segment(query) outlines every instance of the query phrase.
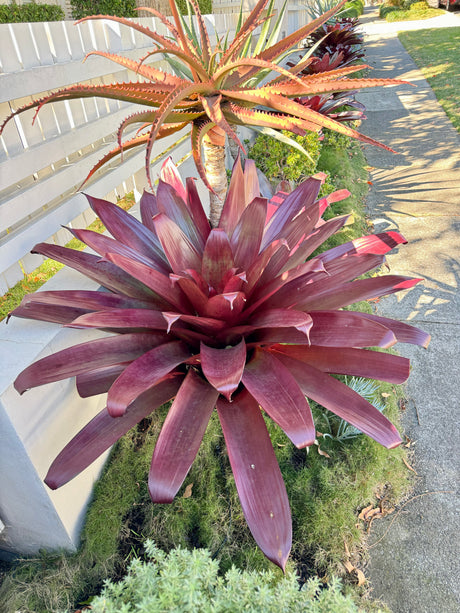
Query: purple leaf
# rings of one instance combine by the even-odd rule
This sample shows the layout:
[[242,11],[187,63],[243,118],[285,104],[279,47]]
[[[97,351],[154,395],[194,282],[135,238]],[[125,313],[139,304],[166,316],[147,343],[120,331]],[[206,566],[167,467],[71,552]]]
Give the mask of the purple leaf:
[[149,476],[149,492],[154,503],[171,503],[188,473],[197,453],[219,394],[209,383],[200,377],[194,370],[190,369],[178,392],[166,418],[155,446]]
[[21,394],[33,387],[65,379],[96,368],[115,364],[135,359],[165,340],[166,335],[161,333],[120,335],[89,341],[60,351],[36,361],[20,373],[14,383],[16,390]]
[[161,181],[170,185],[177,193],[182,200],[186,202],[186,191],[180,175],[175,164],[174,164],[170,155],[164,161],[161,167],[160,176]]
[[267,199],[258,197],[253,199],[243,212],[233,232],[231,240],[231,245],[234,255],[235,264],[240,267],[247,268],[248,263],[252,263],[258,254],[262,238],[264,227],[264,221],[266,217],[267,203]]
[[135,401],[124,415],[115,419],[104,409],[97,415],[66,445],[53,462],[45,479],[46,484],[52,489],[57,489],[72,479],[86,468],[121,437],[140,421],[169,400],[175,395],[183,379],[182,376],[167,377]]
[[[204,313],[208,302],[208,297],[190,276],[180,275],[175,275],[171,274],[170,278],[173,283],[178,285],[196,312],[200,314]],[[185,310],[189,311],[191,309],[178,309],[181,310]]]
[[337,246],[317,256],[319,258],[326,262],[348,253],[361,254],[369,253],[374,254],[385,254],[398,245],[407,243],[406,239],[396,231],[391,231],[368,236],[364,236],[354,240]]
[[266,556],[284,571],[286,562],[291,548],[292,536],[291,518],[287,493],[265,424],[257,403],[248,392],[242,391],[231,404],[221,398],[217,401],[217,408],[239,497],[246,520],[256,542]]
[[123,371],[133,360],[123,363],[100,367],[84,373],[78,374],[76,377],[76,385],[78,394],[83,398],[89,397],[107,392],[118,377]]
[[314,203],[318,194],[321,185],[321,181],[311,177],[300,185],[284,199],[270,220],[269,224],[267,225],[262,244],[262,250],[278,238],[284,238],[283,230],[287,224],[291,222],[302,209],[307,207]]
[[157,270],[164,273],[166,270],[162,262],[160,265],[156,262],[130,247],[125,246],[121,242],[99,233],[93,231],[68,228],[69,231],[78,239],[102,256],[109,252],[120,254],[140,262]]
[[310,365],[288,357],[277,354],[280,362],[287,367],[299,384],[304,394],[354,426],[384,446],[390,448],[398,446],[402,441],[394,425],[372,405],[349,387],[329,375],[324,373]]
[[408,343],[422,346],[427,348],[431,339],[431,336],[423,331],[406,323],[366,313],[361,313],[361,316],[366,319],[380,323],[391,330],[394,334],[398,342]]
[[232,175],[223,207],[218,227],[222,229],[231,237],[232,233],[242,214],[246,206],[245,197],[245,182],[243,170],[241,164],[240,156],[238,156],[233,166]]
[[[310,298],[318,304],[322,296],[335,292],[347,282],[381,265],[384,259],[382,255],[367,254],[354,256],[344,256],[330,262],[326,268],[327,275],[320,270],[315,276],[308,272],[285,283],[283,287],[266,302],[271,307],[290,307],[302,304],[304,300]],[[310,265],[323,263],[314,259],[309,261]],[[285,273],[288,279],[289,273]]]
[[103,311],[85,314],[74,320],[68,327],[77,328],[123,328],[148,328],[158,330],[167,330],[167,322],[161,312],[144,309],[112,309]]
[[147,227],[153,234],[155,231],[153,221],[153,217],[158,213],[158,209],[156,195],[148,191],[144,190],[140,200],[140,209],[141,217],[143,225]]
[[254,199],[260,196],[259,180],[255,161],[249,158],[244,161],[244,183],[245,195],[244,202],[247,207]]
[[196,227],[200,233],[204,242],[206,242],[208,236],[211,229],[210,226],[209,221],[205,213],[196,187],[195,180],[192,178],[187,178],[186,183],[187,197],[186,201]]
[[238,344],[232,347],[220,348],[214,348],[202,343],[200,349],[201,365],[203,373],[211,385],[230,401],[233,393],[239,386],[246,360],[246,346],[243,338]]
[[187,301],[179,288],[175,287],[170,278],[155,270],[131,259],[121,255],[108,253],[106,257],[118,267],[134,277],[140,281],[154,292],[157,297],[163,299],[163,304],[162,308],[167,308],[171,306],[181,311],[188,310],[187,305]]
[[258,328],[280,328],[293,327],[308,338],[313,322],[312,318],[309,314],[294,310],[284,309],[268,309],[263,312],[254,316],[249,320],[248,324],[255,329]]
[[82,273],[91,279],[99,283],[109,290],[114,292],[123,294],[129,297],[144,300],[148,300],[153,297],[151,291],[142,283],[133,278],[128,274],[126,274],[111,262],[101,260],[99,256],[94,255],[55,245],[44,243],[39,243],[33,248],[32,253],[38,253],[62,263]]
[[268,349],[276,355],[280,353],[311,365],[325,373],[349,375],[359,377],[363,377],[385,381],[396,384],[402,383],[408,378],[410,370],[410,364],[408,359],[390,354],[363,349],[340,347],[305,346],[295,345],[275,345]]
[[303,262],[319,247],[331,236],[343,227],[349,218],[349,215],[339,216],[326,222],[318,228],[307,237],[304,240],[290,257],[288,262],[289,268],[293,267]]
[[155,228],[160,241],[167,258],[174,273],[179,274],[185,270],[190,268],[199,270],[201,266],[201,256],[193,244],[179,226],[163,213],[159,213],[154,219]]
[[423,280],[404,276],[392,275],[386,275],[381,277],[377,277],[345,283],[332,288],[326,293],[319,296],[312,295],[311,298],[307,298],[296,304],[296,308],[309,311],[341,308],[362,300],[366,300],[382,296],[391,294],[404,289],[408,289]]
[[154,386],[164,377],[180,364],[186,361],[191,355],[189,350],[185,344],[179,341],[172,341],[158,346],[139,357],[127,367],[114,383],[108,392],[107,409],[111,416],[116,417],[124,414],[130,404],[141,394]]
[[196,250],[201,253],[204,247],[205,241],[200,233],[197,229],[185,201],[184,202],[174,188],[174,187],[160,180],[157,189],[157,204],[159,213],[163,213],[181,229],[191,242]]
[[350,311],[315,311],[310,313],[314,324],[310,334],[310,338],[312,345],[316,345],[342,347],[372,347],[376,346],[386,348],[390,347],[397,342],[392,331],[380,323],[371,321],[361,317],[361,313],[357,313]]
[[207,317],[225,320],[229,325],[237,319],[243,310],[246,301],[245,294],[241,292],[233,292],[229,293],[216,295],[209,299],[206,305],[204,313]]
[[299,449],[312,444],[316,438],[315,428],[310,408],[306,399],[295,379],[284,365],[272,355],[262,350],[258,349],[249,363],[247,363],[243,373],[242,382],[246,388],[268,414],[284,431],[291,440]]
[[85,194],[91,207],[105,225],[107,229],[114,238],[138,252],[153,260],[167,272],[168,266],[164,253],[158,240],[154,233],[131,215],[116,205],[105,200],[93,197]]
[[208,237],[203,254],[201,273],[206,282],[217,291],[220,287],[226,273],[234,267],[233,252],[227,235],[221,228],[212,229]]

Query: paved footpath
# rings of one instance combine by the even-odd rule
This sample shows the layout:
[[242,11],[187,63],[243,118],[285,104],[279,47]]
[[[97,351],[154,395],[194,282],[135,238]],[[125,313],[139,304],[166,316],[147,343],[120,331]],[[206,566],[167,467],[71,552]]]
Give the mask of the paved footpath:
[[396,150],[396,155],[374,147],[366,147],[372,183],[367,203],[376,231],[398,229],[409,242],[387,258],[392,273],[425,278],[425,282],[405,294],[382,299],[376,307],[379,314],[411,322],[429,332],[433,338],[428,349],[401,344],[400,353],[411,358],[412,370],[407,387],[407,405],[404,415],[404,431],[415,443],[413,464],[417,473],[415,491],[400,512],[375,522],[369,538],[370,562],[367,574],[370,578],[373,597],[383,599],[395,613],[456,613],[460,611],[459,461],[460,349],[460,138],[436,100],[431,89],[397,38],[396,30],[460,26],[460,16],[449,14],[427,21],[393,24],[377,23],[377,9],[368,6],[362,20],[366,37],[366,62],[374,67],[371,76],[398,78],[413,82],[417,87],[407,85],[364,92],[358,97],[366,104],[368,120],[363,122],[362,131]]

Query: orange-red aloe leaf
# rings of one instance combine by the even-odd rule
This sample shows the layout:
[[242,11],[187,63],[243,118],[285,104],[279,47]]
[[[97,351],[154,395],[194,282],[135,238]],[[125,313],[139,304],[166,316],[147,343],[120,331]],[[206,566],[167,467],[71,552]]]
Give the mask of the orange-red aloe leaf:
[[150,160],[152,148],[156,138],[162,126],[164,120],[174,108],[177,104],[192,94],[205,93],[212,88],[209,83],[200,84],[192,83],[177,88],[166,97],[159,108],[157,116],[152,125],[146,149],[146,172],[150,183]]
[[193,8],[196,16],[201,40],[201,50],[203,55],[203,59],[206,66],[208,66],[211,58],[212,50],[207,30],[205,26],[203,18],[201,14],[198,2],[195,0],[189,0],[189,1]]
[[191,137],[192,153],[197,170],[201,179],[209,191],[214,192],[207,178],[206,171],[203,164],[202,158],[201,147],[202,141],[207,132],[217,125],[207,117],[202,117],[192,123]]
[[372,144],[392,152],[394,151],[385,145],[342,124],[323,115],[305,107],[298,103],[283,96],[275,94],[271,94],[267,89],[260,89],[251,91],[239,90],[235,91],[231,90],[222,91],[222,94],[237,101],[244,100],[251,103],[269,106],[278,111],[290,114],[297,117],[308,121],[317,126],[315,131],[319,131],[323,127],[331,129],[337,132],[357,139],[368,144]]
[[223,114],[221,107],[222,95],[206,97],[207,96],[199,96],[204,110],[213,123],[220,128],[245,152],[245,148],[238,137],[236,133],[226,120]]
[[328,21],[341,7],[345,4],[346,0],[342,0],[337,5],[316,19],[300,28],[290,35],[282,39],[270,47],[266,49],[259,54],[258,58],[269,61],[273,61],[309,35],[312,32]]
[[168,412],[155,446],[148,478],[149,490],[153,502],[162,503],[168,503],[172,502],[188,473],[197,453],[210,418],[216,404],[219,393],[206,380],[202,378],[191,368],[181,386]]
[[108,59],[136,73],[143,77],[162,85],[165,88],[171,89],[177,86],[183,81],[180,77],[167,73],[148,65],[144,64],[142,59],[139,61],[128,58],[124,56],[119,56],[115,54],[95,50],[87,54],[86,59],[94,54]]
[[175,27],[163,14],[152,7],[141,6],[134,9],[137,11],[145,11],[150,13],[159,19],[171,33],[175,39],[179,39],[179,33]]
[[[268,69],[271,71],[277,72],[303,87],[303,83],[302,79],[293,74],[281,66],[271,62],[269,62],[255,58],[243,58],[223,66],[213,74],[213,82],[220,88],[225,86],[225,75],[240,67],[247,66],[253,66]],[[232,87],[236,87],[240,84],[232,82]],[[242,78],[243,82],[246,79]]]
[[235,55],[245,42],[247,38],[253,31],[257,27],[261,24],[260,17],[266,6],[269,0],[259,0],[245,21],[240,29],[236,34],[235,37],[222,57],[221,64],[227,63],[230,58]]
[[252,125],[262,127],[267,127],[279,130],[287,130],[303,137],[308,130],[317,131],[317,125],[301,119],[286,115],[265,110],[255,109],[240,106],[232,101],[229,105],[225,105],[223,112],[226,117],[234,123],[242,125]]
[[288,498],[285,486],[265,423],[256,400],[248,392],[242,391],[231,404],[220,397],[217,403],[217,411],[226,443],[229,458],[243,512],[254,539],[265,555],[284,571],[291,547],[292,537],[291,517]]

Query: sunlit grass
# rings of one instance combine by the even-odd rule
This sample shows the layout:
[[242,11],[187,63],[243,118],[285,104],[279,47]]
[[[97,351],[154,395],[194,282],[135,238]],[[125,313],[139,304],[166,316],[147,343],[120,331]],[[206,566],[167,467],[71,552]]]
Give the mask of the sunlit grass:
[[460,84],[459,71],[460,27],[431,29],[399,33],[399,38],[413,59],[432,88],[438,100],[456,129],[460,132]]

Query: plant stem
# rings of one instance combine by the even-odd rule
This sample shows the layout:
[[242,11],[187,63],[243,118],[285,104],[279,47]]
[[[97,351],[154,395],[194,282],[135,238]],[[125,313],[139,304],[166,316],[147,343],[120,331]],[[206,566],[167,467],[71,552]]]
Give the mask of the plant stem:
[[210,193],[210,219],[211,227],[217,227],[222,211],[227,189],[227,179],[225,163],[225,132],[216,126],[210,130],[203,140],[203,147],[205,168],[208,181],[215,193]]

